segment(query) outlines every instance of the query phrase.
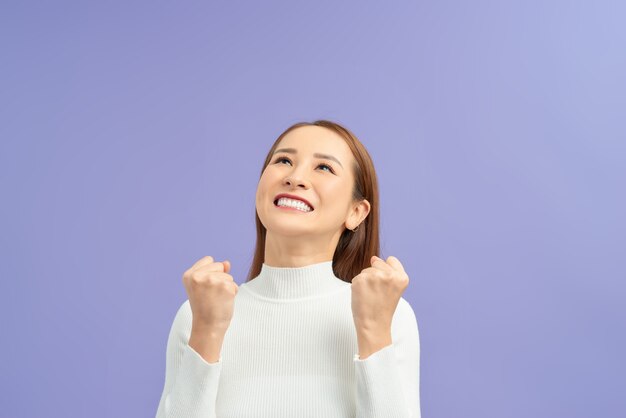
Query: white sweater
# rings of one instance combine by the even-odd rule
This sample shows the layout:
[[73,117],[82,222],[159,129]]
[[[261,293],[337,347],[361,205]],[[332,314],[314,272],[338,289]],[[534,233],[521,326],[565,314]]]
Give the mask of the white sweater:
[[413,309],[404,298],[400,299],[392,321],[392,343],[364,359],[359,358],[356,332],[351,311],[351,285],[334,276],[331,260],[302,267],[274,267],[263,264],[260,274],[252,280],[241,284],[235,298],[233,318],[225,335],[218,363],[209,363],[188,345],[192,323],[192,313],[188,299],[180,306],[173,321],[167,343],[164,387],[157,410],[156,418],[232,418],[255,417],[259,418],[302,417],[329,418],[349,417],[366,418],[420,417],[419,375],[420,349],[417,321]]

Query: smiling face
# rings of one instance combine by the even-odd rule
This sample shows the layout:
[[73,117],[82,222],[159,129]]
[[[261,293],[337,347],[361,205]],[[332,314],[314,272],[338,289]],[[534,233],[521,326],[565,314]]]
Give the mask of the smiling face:
[[[256,207],[259,218],[267,230],[267,241],[283,238],[287,239],[306,236],[308,244],[327,246],[326,251],[334,250],[341,234],[346,227],[352,229],[364,219],[369,210],[369,202],[352,202],[352,193],[355,179],[352,167],[355,161],[351,151],[343,138],[332,130],[318,126],[303,126],[290,131],[282,138],[263,173],[258,183],[256,195]],[[276,196],[282,192],[306,199],[314,209],[308,212],[277,207],[274,202]]]

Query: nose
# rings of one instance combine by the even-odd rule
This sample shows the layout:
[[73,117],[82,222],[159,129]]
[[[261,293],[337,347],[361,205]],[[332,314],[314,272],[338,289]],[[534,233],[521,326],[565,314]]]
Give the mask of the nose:
[[297,187],[308,188],[308,182],[301,178],[303,177],[296,176],[295,172],[288,175],[284,179],[283,183],[286,185],[293,187]]

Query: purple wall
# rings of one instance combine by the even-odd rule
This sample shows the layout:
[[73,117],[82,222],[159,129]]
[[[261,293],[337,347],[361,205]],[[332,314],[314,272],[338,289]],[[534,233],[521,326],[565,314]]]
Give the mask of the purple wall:
[[186,298],[181,273],[204,254],[231,261],[236,282],[243,283],[254,245],[254,194],[264,156],[278,134],[295,121],[327,118],[345,124],[359,136],[374,158],[380,180],[383,256],[397,255],[412,279],[404,296],[416,311],[421,337],[421,395],[423,418],[624,417],[626,233],[624,183],[626,179],[626,6],[621,1],[562,1],[473,1],[401,2],[367,5],[363,2],[132,2],[4,2],[0,8],[0,138],[2,343],[0,415],[10,417],[154,417],[164,381],[166,339],[175,311]]

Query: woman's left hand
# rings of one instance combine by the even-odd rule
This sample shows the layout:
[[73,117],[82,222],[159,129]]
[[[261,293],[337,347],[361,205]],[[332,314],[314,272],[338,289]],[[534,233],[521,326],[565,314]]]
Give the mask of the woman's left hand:
[[379,335],[390,334],[392,319],[399,301],[404,291],[408,287],[409,278],[402,265],[396,257],[390,255],[386,261],[374,255],[371,259],[371,266],[362,270],[352,281],[352,309],[354,321],[357,332],[372,337]]

